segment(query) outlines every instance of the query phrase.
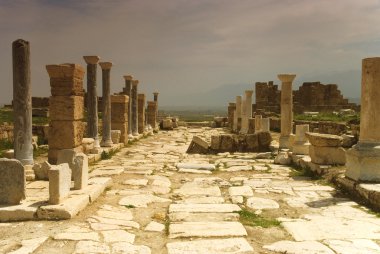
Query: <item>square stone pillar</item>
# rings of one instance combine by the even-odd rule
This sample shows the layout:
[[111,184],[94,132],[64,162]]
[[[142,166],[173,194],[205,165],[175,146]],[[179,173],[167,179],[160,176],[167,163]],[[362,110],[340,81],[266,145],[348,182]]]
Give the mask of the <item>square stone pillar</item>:
[[74,149],[77,151],[81,151],[84,131],[83,119],[84,105],[84,94],[83,85],[84,69],[80,65],[74,64],[62,64],[58,65],[47,65],[46,68],[50,78],[51,94],[49,105],[50,118],[48,144],[49,145],[48,158],[49,163],[56,164],[57,161],[58,151],[64,149]]
[[357,181],[373,181],[380,182],[380,99],[380,57],[362,59],[362,66],[361,102],[360,129],[359,142],[346,152],[346,176]]
[[255,133],[263,131],[262,130],[262,115],[255,115]]
[[133,76],[131,75],[126,75],[124,76],[125,82],[125,86],[123,89],[123,94],[127,95],[129,99],[128,108],[128,119],[127,123],[128,125],[128,135],[129,139],[133,139],[132,130],[132,95],[132,84]]
[[244,101],[242,105],[243,112],[242,117],[242,122],[241,133],[246,134],[248,131],[248,125],[249,125],[248,121],[251,117],[252,119],[252,99],[253,91],[251,90],[246,90],[245,93],[245,97]]
[[132,88],[131,95],[130,99],[132,100],[132,123],[132,135],[134,136],[138,136],[138,101],[137,103],[138,98],[137,96],[138,92],[138,88],[139,80],[132,80]]
[[293,113],[292,83],[296,75],[294,74],[279,74],[278,77],[282,83],[281,88],[281,132],[279,146],[281,148],[290,148],[289,140],[292,133]]
[[233,127],[234,116],[236,108],[236,103],[229,103],[228,110],[228,126],[231,130]]
[[292,147],[292,151],[294,154],[305,155],[309,155],[309,150],[310,144],[306,136],[306,133],[309,132],[309,125],[307,124],[303,124],[305,125],[296,125],[296,132],[294,140],[294,143]]
[[141,135],[142,134],[144,133],[145,125],[145,94],[138,94],[138,131]]
[[264,132],[270,132],[270,118],[263,118],[261,122],[261,131]]
[[157,130],[158,129],[156,116],[156,102],[152,101],[148,101],[147,112],[147,121],[148,125],[150,125],[153,130]]
[[129,105],[129,97],[126,95],[111,95],[111,129],[114,130],[119,130],[121,131],[120,142],[126,144],[124,145],[128,144],[128,125],[129,117],[128,113]]

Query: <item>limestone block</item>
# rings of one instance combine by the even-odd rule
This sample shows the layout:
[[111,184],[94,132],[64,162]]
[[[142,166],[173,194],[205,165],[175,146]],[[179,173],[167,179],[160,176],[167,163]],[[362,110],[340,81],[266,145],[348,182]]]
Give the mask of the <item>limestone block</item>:
[[268,148],[269,150],[269,146],[272,140],[271,134],[268,132],[258,132],[257,135],[258,135],[258,139],[260,148],[260,150]]
[[338,147],[342,145],[343,138],[339,136],[335,135],[328,134],[324,134],[308,132],[307,131],[306,135],[309,140],[309,141],[313,146],[326,147]]
[[92,138],[84,138],[83,137],[82,142],[83,153],[88,154],[89,154],[94,147],[94,142],[96,141]]
[[39,180],[48,180],[48,172],[51,167],[51,165],[46,161],[40,164],[35,164],[34,163],[33,168],[35,175],[36,179]]
[[234,136],[229,134],[224,134],[226,135],[221,135],[220,151],[234,151],[236,149],[236,145],[235,141]]
[[259,149],[259,142],[258,135],[254,134],[247,134],[245,137],[245,142],[246,140],[247,147],[246,147],[248,151],[250,151],[257,152]]
[[120,142],[121,132],[120,130],[111,130],[111,137],[113,144],[118,144]]
[[346,154],[347,163],[346,165],[347,169],[345,175],[347,177],[357,181],[359,180],[366,181],[380,181],[380,150],[379,146],[371,147],[367,147],[364,145],[359,145],[359,144],[346,151],[348,152]]
[[311,157],[311,161],[314,163],[324,165],[343,165],[347,162],[346,161],[345,149],[344,149],[340,147],[335,147],[317,146],[311,145],[309,148],[309,156]]
[[357,139],[354,135],[349,135],[343,134],[341,137],[343,138],[342,145],[342,147],[346,148],[350,148],[357,143],[358,140]]
[[[55,164],[53,165],[57,164],[58,154],[59,151],[63,149],[49,149],[48,154],[48,162],[51,164]],[[79,147],[73,148],[74,151],[78,153],[83,152],[83,147],[81,146],[77,146]]]
[[172,130],[173,128],[172,119],[168,118],[164,119],[163,118],[162,125],[163,129],[166,130]]
[[74,120],[79,120],[83,119],[84,115],[83,116],[84,110],[84,100],[83,96],[51,96],[49,103],[50,119],[54,121],[55,120],[65,120],[69,121]]
[[83,81],[83,79],[73,78],[51,78],[50,80],[51,94],[53,96],[84,96]]
[[279,154],[275,157],[274,162],[275,164],[286,165],[290,165],[292,161],[291,156],[290,158],[287,152],[279,152]]
[[57,204],[61,203],[64,199],[68,197],[70,189],[71,181],[71,171],[68,164],[66,163],[64,164],[56,165],[52,166],[48,173],[49,175],[49,203],[52,204]]
[[85,71],[83,67],[77,64],[60,64],[56,65],[47,65],[46,68],[50,78],[78,78],[83,79],[83,78]]
[[[114,130],[119,130],[120,132],[120,138],[119,142],[121,143],[128,144],[128,122],[120,123],[115,122],[111,122],[111,129]],[[111,134],[112,136],[112,131]]]
[[13,159],[0,159],[0,204],[6,204],[15,205],[19,204],[21,200],[25,199],[26,177],[24,168],[20,161]]
[[7,150],[3,153],[3,154],[5,158],[12,159],[14,158],[14,149],[9,149]]
[[81,153],[78,153],[72,149],[65,149],[59,151],[58,154],[57,164],[68,163],[69,166],[72,172],[72,179],[74,182],[74,189],[78,190],[82,189],[88,185],[88,158],[85,154]]
[[297,141],[293,144],[292,149],[293,154],[304,155],[309,155],[309,151],[310,143],[298,142]]
[[126,104],[128,105],[129,100],[129,96],[125,95],[111,95],[111,105],[112,103],[119,104]]
[[82,142],[84,131],[84,127],[83,122],[79,121],[50,121],[49,136],[48,140],[49,144],[49,149],[70,149],[78,146],[82,144]]
[[112,102],[111,105],[111,122],[116,122],[121,123],[128,122],[128,103],[116,103]]
[[210,146],[212,150],[217,150],[215,151],[219,150],[220,146],[220,144],[221,136],[219,135],[212,135],[211,138],[211,146]]
[[190,144],[188,148],[187,153],[199,153],[204,154],[208,153],[209,147],[208,143],[201,138],[197,136],[194,136],[191,143]]

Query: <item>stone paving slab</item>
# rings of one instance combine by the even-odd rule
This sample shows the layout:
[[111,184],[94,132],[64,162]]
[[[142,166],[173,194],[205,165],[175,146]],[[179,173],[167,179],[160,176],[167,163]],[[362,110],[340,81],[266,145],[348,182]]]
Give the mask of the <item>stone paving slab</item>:
[[199,240],[192,241],[176,242],[168,243],[167,246],[168,254],[213,254],[247,254],[253,252],[253,249],[249,244],[244,238],[230,238],[228,239]]
[[238,205],[232,204],[171,204],[169,207],[169,213],[179,212],[198,213],[228,213],[237,212],[241,210],[241,209]]
[[246,236],[247,232],[241,223],[237,222],[227,222],[222,221],[218,222],[192,222],[174,223],[170,224],[169,229],[169,238],[194,237],[225,237],[242,236]]
[[238,221],[239,219],[239,214],[237,213],[197,213],[181,212],[178,212],[174,213],[170,213],[169,216],[170,221],[175,222],[179,222],[184,221],[189,222],[193,222],[197,221],[198,222],[203,221],[207,222],[224,221]]
[[280,241],[273,244],[264,246],[263,248],[269,250],[280,253],[295,254],[313,254],[334,254],[336,253],[323,244],[319,242],[315,241],[303,241],[299,242],[287,241]]

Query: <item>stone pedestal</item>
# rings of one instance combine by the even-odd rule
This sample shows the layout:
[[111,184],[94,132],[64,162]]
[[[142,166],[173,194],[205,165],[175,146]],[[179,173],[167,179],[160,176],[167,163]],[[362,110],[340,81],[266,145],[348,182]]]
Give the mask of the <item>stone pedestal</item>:
[[255,115],[255,133],[263,131],[262,130],[262,116],[260,115]]
[[128,143],[128,125],[129,117],[128,113],[129,103],[129,97],[125,95],[112,95],[111,98],[111,124],[112,130],[120,130],[121,133],[120,138],[120,142],[125,144],[126,146]]
[[236,109],[234,119],[234,126],[233,130],[236,132],[238,132],[240,131],[239,122],[239,117],[240,119],[240,127],[241,125],[242,107],[242,97],[240,96],[236,96]]
[[246,134],[248,131],[248,125],[249,125],[248,121],[251,117],[252,119],[252,99],[253,91],[251,90],[246,90],[245,93],[245,97],[243,105],[243,109],[244,113],[242,117],[242,124],[241,133]]
[[156,102],[152,101],[148,101],[147,110],[147,124],[150,125],[153,130],[157,130],[158,126],[157,128],[156,107]]
[[335,135],[325,134],[306,132],[306,136],[311,144],[309,148],[309,155],[312,163],[323,165],[343,165],[346,163],[345,154],[345,150],[341,147],[343,139],[342,137]]
[[263,118],[261,122],[261,131],[264,132],[270,132],[270,118]]
[[110,88],[110,70],[112,66],[112,62],[100,62],[99,65],[101,66],[102,70],[102,137],[101,146],[106,147],[111,147],[113,143],[112,144],[111,131],[111,111]]
[[142,134],[144,133],[145,125],[145,94],[138,94],[138,131],[141,135]]
[[231,130],[233,127],[234,116],[236,108],[236,103],[229,103],[228,110],[228,126]]
[[128,137],[129,139],[133,139],[132,130],[132,90],[132,83],[133,77],[130,75],[126,75],[125,77],[124,75],[125,82],[125,86],[123,89],[123,94],[127,95],[128,97],[128,113],[127,111],[128,119],[127,123],[128,125]]
[[138,87],[139,81],[137,80],[133,80],[132,83],[132,90],[131,94],[132,104],[132,135],[134,136],[138,136],[138,100],[137,96],[138,92]]
[[60,65],[47,65],[46,68],[50,78],[51,93],[49,109],[51,117],[49,124],[49,133],[48,142],[49,146],[48,159],[49,163],[56,164],[57,160],[58,151],[64,149],[82,149],[82,143],[84,128],[83,121],[82,123],[84,105],[83,94],[84,96],[83,83],[84,70],[80,65],[72,64],[62,64]]
[[309,151],[310,143],[309,143],[307,138],[306,137],[306,132],[309,132],[309,125],[307,124],[303,124],[305,125],[296,125],[296,134],[294,139],[294,143],[292,147],[292,150],[293,154],[306,155],[310,154],[309,153]]
[[6,204],[9,205],[16,205],[20,203],[26,196],[26,181],[25,170],[21,162],[15,159],[8,159],[0,158],[0,205]]
[[12,42],[13,75],[13,96],[14,132],[14,153],[15,159],[19,160],[24,165],[32,165],[33,163],[32,129],[32,114],[31,91],[30,56],[30,51],[29,42],[20,39]]
[[94,148],[100,148],[99,142],[98,135],[98,108],[97,85],[97,65],[100,58],[97,56],[83,56],[84,59],[87,65],[87,138],[94,138]]
[[360,130],[359,141],[357,145],[347,151],[346,156],[347,164],[346,176],[357,181],[373,181],[380,182],[380,101],[380,57],[362,59],[362,66],[361,102]]
[[281,88],[281,132],[279,146],[281,148],[290,148],[289,141],[290,136],[292,132],[293,114],[293,110],[292,87],[292,83],[296,75],[294,74],[279,74],[278,77],[282,83]]

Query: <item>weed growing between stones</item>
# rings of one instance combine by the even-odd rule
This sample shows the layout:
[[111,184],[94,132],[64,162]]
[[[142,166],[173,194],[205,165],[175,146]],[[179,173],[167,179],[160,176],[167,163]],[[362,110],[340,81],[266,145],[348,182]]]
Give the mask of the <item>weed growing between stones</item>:
[[125,207],[129,209],[133,208],[137,208],[133,205],[125,205]]
[[294,165],[292,166],[292,170],[289,174],[290,177],[308,177],[312,179],[313,180],[319,180],[322,178],[316,174],[309,168],[303,168],[299,166]]
[[169,218],[167,217],[166,217],[164,225],[165,225],[165,231],[166,235],[169,235],[169,227],[171,222]]
[[48,153],[49,148],[47,147],[42,146],[37,149],[33,151],[33,158],[36,158],[40,156]]
[[239,220],[243,225],[252,226],[259,226],[265,228],[274,227],[278,227],[280,226],[280,222],[278,220],[269,218],[265,218],[250,211],[246,209],[242,209],[241,211],[234,212],[239,214],[240,216]]
[[0,157],[4,157],[4,152],[9,149],[13,149],[13,142],[9,141],[6,139],[1,139],[0,142]]
[[102,150],[101,156],[101,160],[107,160],[112,158],[112,156],[114,156],[119,150],[120,149],[116,149],[109,152],[103,151]]

